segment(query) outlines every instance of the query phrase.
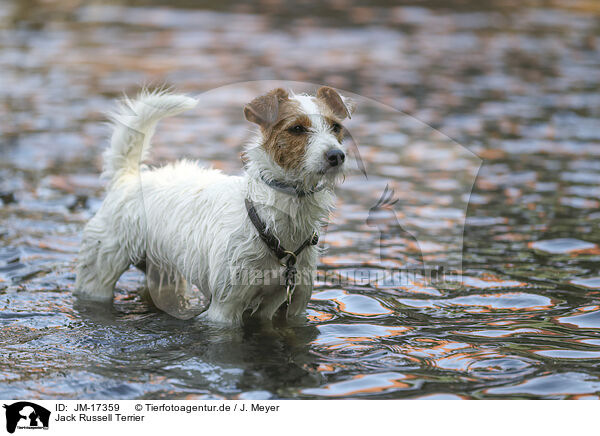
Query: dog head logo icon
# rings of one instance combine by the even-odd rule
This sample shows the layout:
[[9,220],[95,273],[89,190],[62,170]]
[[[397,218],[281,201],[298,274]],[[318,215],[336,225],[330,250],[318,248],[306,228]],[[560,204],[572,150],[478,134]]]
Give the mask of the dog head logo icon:
[[10,405],[4,405],[6,416],[6,428],[9,433],[14,433],[17,428],[22,429],[47,429],[49,425],[50,411],[34,403],[28,402],[17,402]]

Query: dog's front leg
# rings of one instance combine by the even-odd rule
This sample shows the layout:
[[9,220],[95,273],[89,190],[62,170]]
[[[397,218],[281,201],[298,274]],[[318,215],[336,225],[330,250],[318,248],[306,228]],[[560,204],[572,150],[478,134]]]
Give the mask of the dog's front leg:
[[285,289],[279,285],[262,286],[259,293],[261,296],[260,302],[256,311],[252,316],[254,318],[266,321],[271,321],[276,313],[286,302],[286,294]]
[[312,284],[298,284],[293,294],[291,304],[288,310],[288,316],[292,317],[300,315],[304,312],[311,297],[313,288]]

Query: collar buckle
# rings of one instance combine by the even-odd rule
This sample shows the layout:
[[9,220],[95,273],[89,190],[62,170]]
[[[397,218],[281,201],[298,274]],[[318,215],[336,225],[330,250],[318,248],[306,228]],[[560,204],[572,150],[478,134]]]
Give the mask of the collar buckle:
[[285,261],[280,261],[281,266],[284,266],[288,267],[293,266],[295,265],[297,261],[297,257],[296,253],[287,250],[283,250],[283,253],[287,256],[287,260],[284,262]]

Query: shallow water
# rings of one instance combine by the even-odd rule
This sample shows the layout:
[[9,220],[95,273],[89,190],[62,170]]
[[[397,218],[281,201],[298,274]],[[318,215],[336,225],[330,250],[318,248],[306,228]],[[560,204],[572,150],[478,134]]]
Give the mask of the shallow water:
[[[280,2],[189,10],[187,2],[151,1],[96,3],[10,0],[0,3],[0,266],[0,398],[597,398],[600,393],[600,232],[600,144],[599,115],[600,9],[592,2],[571,2],[568,7],[496,1],[482,9],[478,2],[465,2],[453,10],[442,4],[354,6],[338,1],[299,9]],[[114,305],[80,303],[73,297],[74,267],[82,227],[98,207],[103,195],[98,175],[108,132],[102,114],[123,91],[133,95],[140,84],[166,81],[193,95],[231,84],[204,96],[198,110],[160,124],[152,157],[156,163],[190,156],[234,174],[242,171],[238,155],[248,130],[239,109],[261,85],[235,83],[269,79],[329,84],[378,101],[402,111],[402,115],[362,99],[351,129],[368,177],[355,170],[339,190],[339,204],[323,239],[329,249],[319,268],[339,281],[318,280],[305,322],[230,329],[174,319],[140,297],[144,276],[132,269],[119,282]],[[358,280],[356,271],[382,272],[414,260],[415,248],[401,228],[416,236],[425,262],[460,271],[446,282],[429,285]],[[368,226],[369,211],[388,184],[395,190],[395,213],[376,213]]]

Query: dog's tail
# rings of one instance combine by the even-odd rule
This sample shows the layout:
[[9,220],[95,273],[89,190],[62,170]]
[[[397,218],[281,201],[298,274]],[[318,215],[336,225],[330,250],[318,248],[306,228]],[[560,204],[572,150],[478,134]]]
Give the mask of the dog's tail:
[[162,118],[174,115],[196,106],[197,100],[187,96],[174,94],[164,90],[160,90],[151,92],[144,90],[133,100],[125,97],[117,111],[109,114],[114,126],[114,130],[111,139],[110,147],[104,153],[104,166],[102,177],[113,181],[126,173],[138,173],[141,161],[147,157],[150,149],[150,140],[154,132],[157,122]]

